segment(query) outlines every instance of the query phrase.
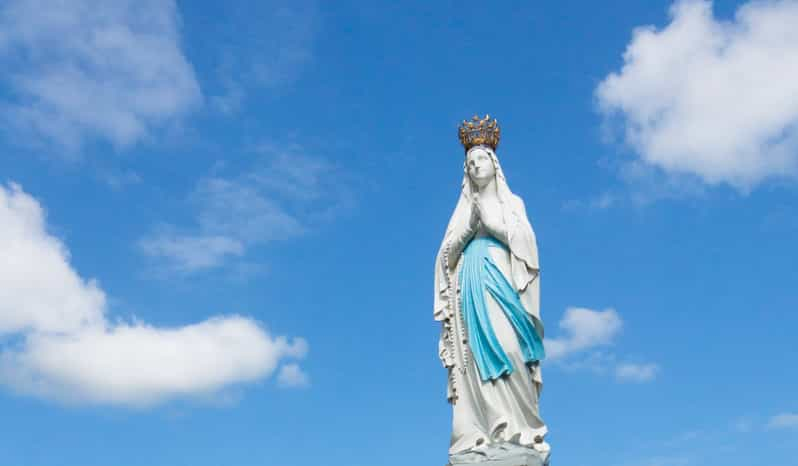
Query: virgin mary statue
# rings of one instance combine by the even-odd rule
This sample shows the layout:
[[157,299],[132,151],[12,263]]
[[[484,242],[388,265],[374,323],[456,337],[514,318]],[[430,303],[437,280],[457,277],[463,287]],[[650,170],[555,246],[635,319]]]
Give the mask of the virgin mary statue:
[[539,312],[539,266],[535,235],[527,218],[523,201],[510,190],[495,152],[500,134],[497,120],[476,117],[459,128],[460,139],[465,149],[464,174],[460,196],[450,220],[436,259],[435,275],[434,318],[443,324],[438,353],[448,373],[447,398],[453,406],[453,422],[449,454],[451,463],[484,461],[510,451],[536,452],[547,459],[549,449],[544,440],[547,429],[539,414],[538,400],[542,385],[540,365],[545,356],[543,344],[543,326]]

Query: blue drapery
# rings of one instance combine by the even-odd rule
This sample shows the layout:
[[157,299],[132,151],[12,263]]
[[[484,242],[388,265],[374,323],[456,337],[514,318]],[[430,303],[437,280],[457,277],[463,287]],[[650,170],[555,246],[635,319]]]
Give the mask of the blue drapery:
[[524,309],[518,293],[494,263],[489,252],[489,247],[498,247],[506,250],[505,246],[493,237],[478,237],[471,240],[463,252],[463,257],[459,277],[463,317],[468,335],[470,350],[483,381],[494,380],[513,371],[512,363],[498,341],[489,318],[486,300],[486,292],[493,298],[502,310],[515,331],[525,362],[530,363],[541,360],[545,357],[543,344],[531,318]]

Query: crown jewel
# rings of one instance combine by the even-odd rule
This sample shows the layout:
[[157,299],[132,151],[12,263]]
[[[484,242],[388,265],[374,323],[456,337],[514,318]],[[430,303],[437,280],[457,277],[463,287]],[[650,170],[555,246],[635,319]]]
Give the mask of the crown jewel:
[[462,124],[459,127],[459,138],[461,143],[464,147],[466,152],[473,147],[479,145],[485,145],[495,150],[499,143],[500,137],[500,128],[496,119],[492,119],[487,115],[481,119],[478,115],[474,115],[470,121],[463,120]]

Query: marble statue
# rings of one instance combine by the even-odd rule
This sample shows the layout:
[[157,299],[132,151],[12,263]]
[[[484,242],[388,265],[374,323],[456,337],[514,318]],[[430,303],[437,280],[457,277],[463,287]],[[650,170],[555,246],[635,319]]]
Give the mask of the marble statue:
[[[443,324],[438,353],[448,373],[447,397],[454,409],[449,457],[451,464],[466,463],[536,465],[547,464],[550,446],[544,441],[547,428],[540,416],[538,401],[542,385],[540,362],[544,359],[543,326],[539,311],[539,291],[540,281],[536,238],[527,217],[522,199],[511,192],[496,155],[500,134],[498,122],[488,116],[481,118],[476,116],[470,121],[464,121],[459,129],[460,140],[465,149],[464,175],[461,192],[437,256],[435,270],[434,318]],[[523,457],[522,461],[507,461]]]

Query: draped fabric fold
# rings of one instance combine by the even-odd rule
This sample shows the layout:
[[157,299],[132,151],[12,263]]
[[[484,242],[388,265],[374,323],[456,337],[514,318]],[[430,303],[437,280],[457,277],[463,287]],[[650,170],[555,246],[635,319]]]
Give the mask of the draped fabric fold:
[[507,248],[493,237],[478,237],[470,241],[463,253],[463,260],[459,275],[463,317],[467,331],[470,350],[483,381],[496,380],[501,376],[511,374],[514,370],[511,361],[499,343],[489,319],[486,298],[488,293],[501,308],[516,333],[526,363],[533,363],[544,358],[544,347],[531,318],[526,312],[518,295],[491,258],[488,249],[490,247]]

